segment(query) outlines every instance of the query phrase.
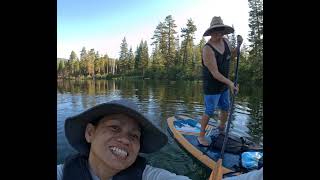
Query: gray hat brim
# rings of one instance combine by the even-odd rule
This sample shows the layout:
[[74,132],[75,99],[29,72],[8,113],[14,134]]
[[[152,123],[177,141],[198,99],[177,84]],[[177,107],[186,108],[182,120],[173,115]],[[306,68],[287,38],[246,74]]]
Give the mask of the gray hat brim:
[[99,119],[107,115],[118,113],[125,114],[134,119],[137,120],[140,125],[141,129],[140,150],[141,153],[151,153],[156,151],[163,147],[167,143],[168,139],[166,135],[158,128],[146,117],[141,113],[138,110],[132,102],[125,100],[117,100],[106,103],[100,104],[81,113],[75,116],[67,118],[65,121],[65,135],[70,145],[78,151],[83,154],[88,154],[90,150],[90,146],[87,142],[85,138],[85,132],[87,124],[92,121]]
[[213,26],[207,29],[203,35],[204,36],[210,36],[211,32],[214,32],[214,29],[223,27],[224,29],[223,34],[226,35],[224,34],[229,34],[234,32],[234,29],[231,27],[227,25],[216,25],[214,26]]

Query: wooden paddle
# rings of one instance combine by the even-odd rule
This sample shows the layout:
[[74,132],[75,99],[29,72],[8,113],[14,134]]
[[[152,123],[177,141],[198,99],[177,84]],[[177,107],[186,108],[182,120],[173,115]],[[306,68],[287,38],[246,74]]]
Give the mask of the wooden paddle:
[[[224,152],[227,142],[228,138],[228,135],[232,118],[232,116],[234,108],[234,103],[235,97],[237,94],[237,92],[235,90],[232,97],[231,108],[230,113],[229,113],[227,126],[226,133],[224,139],[223,145],[221,150],[220,157],[216,163],[216,164],[209,178],[209,180],[222,180],[223,176],[223,168],[222,164],[223,160]],[[238,76],[238,69],[240,53],[240,47],[242,43],[242,39],[238,34],[237,39],[237,59],[235,71],[235,78],[234,85],[237,86]]]

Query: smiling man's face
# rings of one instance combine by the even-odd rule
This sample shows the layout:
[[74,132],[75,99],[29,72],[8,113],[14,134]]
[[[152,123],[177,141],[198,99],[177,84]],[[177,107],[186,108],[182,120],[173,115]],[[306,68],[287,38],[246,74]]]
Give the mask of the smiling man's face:
[[139,152],[140,148],[140,139],[141,133],[140,128],[138,124],[135,120],[128,116],[121,114],[116,114],[112,115],[106,116],[100,120],[96,127],[89,123],[86,129],[85,136],[88,143],[91,143],[90,156],[94,156],[94,159],[105,166],[115,171],[120,171],[128,167],[135,162]]

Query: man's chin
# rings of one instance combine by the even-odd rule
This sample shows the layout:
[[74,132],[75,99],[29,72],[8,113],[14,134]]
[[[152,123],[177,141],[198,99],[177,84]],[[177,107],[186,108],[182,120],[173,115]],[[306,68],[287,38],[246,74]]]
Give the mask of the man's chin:
[[129,167],[130,165],[129,166],[126,162],[126,164],[114,163],[111,165],[112,168],[118,171],[121,171]]
[[118,161],[114,160],[110,163],[110,167],[118,171],[121,171],[127,168],[135,162],[130,163],[127,158],[126,160]]

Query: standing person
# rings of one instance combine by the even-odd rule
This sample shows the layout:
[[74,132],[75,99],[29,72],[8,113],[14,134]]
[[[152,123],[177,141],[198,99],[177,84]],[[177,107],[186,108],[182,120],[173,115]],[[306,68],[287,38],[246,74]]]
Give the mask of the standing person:
[[[222,19],[218,16],[213,17],[209,27],[202,36],[212,36],[205,45],[202,52],[203,78],[204,101],[205,105],[205,112],[202,117],[200,121],[201,127],[201,131],[197,139],[198,139],[199,145],[208,146],[208,142],[205,138],[205,129],[208,123],[209,118],[213,116],[214,112],[219,107],[221,110],[219,117],[220,122],[218,128],[220,132],[223,132],[225,128],[225,124],[227,120],[230,103],[229,100],[229,88],[232,93],[239,90],[229,78],[229,71],[231,56],[234,56],[236,52],[236,48],[232,49],[228,41],[223,35],[229,34],[234,32],[233,28],[227,25],[224,25]],[[241,36],[238,36],[238,43],[243,41]]]

